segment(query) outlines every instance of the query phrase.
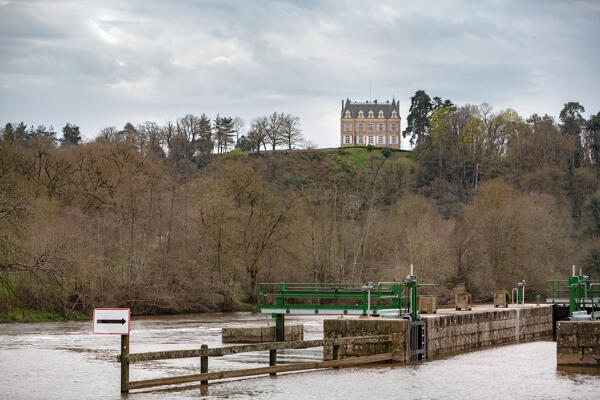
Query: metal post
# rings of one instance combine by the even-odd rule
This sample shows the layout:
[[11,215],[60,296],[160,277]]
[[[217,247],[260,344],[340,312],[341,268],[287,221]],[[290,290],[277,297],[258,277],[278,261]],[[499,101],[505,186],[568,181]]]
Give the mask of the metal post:
[[[201,373],[208,373],[208,356],[201,356]],[[204,344],[202,346],[201,344],[201,349],[206,350],[204,349],[208,349],[208,345]],[[204,380],[200,382],[202,383],[200,384],[208,384],[208,380]]]
[[[269,351],[269,366],[276,366],[277,352],[277,350],[275,349]],[[274,372],[269,374],[272,376],[274,376],[277,374]]]
[[129,362],[128,358],[129,354],[129,335],[121,335],[121,393],[128,393],[129,375]]
[[276,341],[279,342],[284,342],[285,340],[285,335],[284,331],[285,327],[284,320],[284,314],[276,314]]

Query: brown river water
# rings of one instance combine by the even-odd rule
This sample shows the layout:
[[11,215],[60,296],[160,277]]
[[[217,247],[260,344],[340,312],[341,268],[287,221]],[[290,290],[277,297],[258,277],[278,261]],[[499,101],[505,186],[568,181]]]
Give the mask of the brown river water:
[[[556,343],[548,341],[502,346],[412,365],[384,365],[282,374],[275,377],[259,377],[211,384],[133,392],[125,396],[120,395],[120,368],[116,360],[120,347],[120,337],[111,335],[92,335],[91,321],[24,324],[0,324],[0,400],[11,399],[242,399],[444,399],[600,399],[600,375],[581,371],[560,371],[556,369]],[[202,314],[145,318],[134,318],[131,327],[131,353],[164,350],[198,348],[202,343],[216,348],[221,346],[221,330],[223,326],[254,324],[260,321],[272,322],[271,317],[247,313]],[[137,380],[199,373],[199,359],[182,359],[131,364],[130,380]],[[209,371],[268,366],[268,352],[238,354],[219,358],[210,358]],[[322,360],[322,349],[316,349],[278,351],[278,364]],[[289,317],[288,321],[304,323],[306,340],[322,338],[322,317]]]

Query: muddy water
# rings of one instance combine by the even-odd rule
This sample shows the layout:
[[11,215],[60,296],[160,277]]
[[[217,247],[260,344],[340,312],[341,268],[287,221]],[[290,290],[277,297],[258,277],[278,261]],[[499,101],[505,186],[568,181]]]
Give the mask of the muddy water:
[[[554,342],[536,342],[495,348],[409,366],[389,365],[287,374],[278,376],[247,379],[209,385],[131,393],[127,399],[248,399],[363,399],[378,398],[429,399],[452,398],[469,399],[518,397],[524,399],[600,399],[600,376],[574,371],[557,371],[555,366],[556,346]],[[121,343],[118,336],[91,334],[91,321],[35,324],[0,324],[0,399],[120,399],[119,387],[120,371],[116,358]],[[131,334],[131,353],[173,349],[198,348],[201,343],[221,347],[220,330],[222,326],[251,324],[270,321],[269,317],[245,313],[237,313],[133,319]],[[199,373],[198,358],[133,364],[130,373],[131,380],[148,379],[174,375]],[[268,352],[242,354],[210,359],[209,371],[268,366]],[[320,349],[281,351],[277,361],[282,363],[319,360],[323,357]],[[305,339],[322,338],[322,319],[313,317],[297,317],[293,320],[305,324]]]

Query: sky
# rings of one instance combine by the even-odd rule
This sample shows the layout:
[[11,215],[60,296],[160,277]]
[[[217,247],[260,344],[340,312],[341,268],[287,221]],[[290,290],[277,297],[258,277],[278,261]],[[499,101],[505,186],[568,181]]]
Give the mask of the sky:
[[239,116],[249,124],[253,118],[277,111],[299,116],[303,133],[317,147],[339,147],[341,99],[349,98],[354,101],[399,99],[403,129],[413,93],[420,89],[460,105],[488,102],[496,111],[510,107],[525,117],[535,113],[557,116],[566,101],[579,101],[586,109],[585,117],[600,112],[600,1],[459,1],[334,1],[225,1],[154,1],[150,0],[86,1],[0,1],[0,124],[23,121],[29,125],[45,124],[60,129],[69,121],[80,126],[84,138],[91,141],[104,126],[173,121],[187,114]]

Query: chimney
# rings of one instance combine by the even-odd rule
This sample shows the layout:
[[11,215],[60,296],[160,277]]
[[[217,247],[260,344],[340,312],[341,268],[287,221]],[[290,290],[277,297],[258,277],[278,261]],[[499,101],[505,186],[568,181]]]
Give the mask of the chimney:
[[344,109],[344,100],[343,99],[341,100],[342,110]]

